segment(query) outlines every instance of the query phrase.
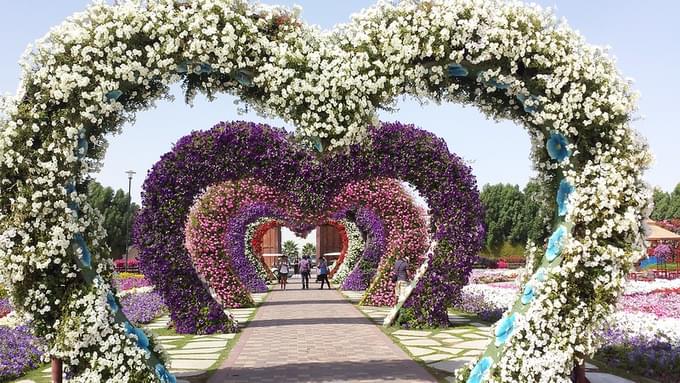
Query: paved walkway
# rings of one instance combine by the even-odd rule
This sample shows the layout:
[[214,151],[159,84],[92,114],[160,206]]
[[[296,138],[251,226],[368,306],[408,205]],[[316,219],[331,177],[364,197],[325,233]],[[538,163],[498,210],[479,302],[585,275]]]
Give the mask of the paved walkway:
[[317,285],[312,283],[309,290],[301,290],[299,280],[293,278],[286,291],[274,290],[257,312],[255,317],[245,329],[239,341],[224,364],[210,379],[208,383],[239,382],[385,382],[437,382],[430,374],[413,360],[335,290],[319,290]]

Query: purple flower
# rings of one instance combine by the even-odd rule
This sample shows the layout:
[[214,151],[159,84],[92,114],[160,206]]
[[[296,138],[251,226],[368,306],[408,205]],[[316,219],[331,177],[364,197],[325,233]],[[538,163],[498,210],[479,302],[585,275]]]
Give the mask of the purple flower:
[[124,296],[121,300],[122,311],[128,319],[131,322],[137,325],[149,323],[167,312],[167,308],[159,294],[155,292],[132,294]]
[[22,326],[12,329],[4,326],[0,326],[0,381],[6,381],[23,375],[26,371],[37,368],[40,364],[40,358],[43,352],[43,345],[42,341],[32,335],[27,326]]
[[[422,325],[448,325],[447,306],[460,298],[460,289],[465,283],[484,236],[482,222],[483,214],[475,179],[470,169],[457,155],[450,153],[443,140],[426,131],[396,122],[369,128],[368,142],[363,145],[352,145],[341,151],[329,152],[320,158],[306,147],[294,141],[284,130],[247,122],[220,123],[211,130],[193,133],[179,140],[171,152],[165,154],[150,172],[144,184],[143,209],[137,217],[134,228],[134,241],[140,250],[140,267],[167,304],[178,332],[207,333],[218,331],[234,331],[234,325],[211,295],[194,268],[184,244],[184,224],[196,197],[208,186],[226,181],[253,178],[279,190],[286,190],[304,213],[324,212],[340,189],[350,182],[382,177],[409,181],[426,200],[431,210],[430,235],[441,244],[429,260],[432,265],[405,305],[417,314],[414,321]],[[364,252],[362,260],[345,282],[344,287],[364,288],[375,274],[380,282],[389,279],[382,270],[390,264],[381,261],[385,251],[369,250]],[[235,265],[248,274],[248,266],[237,258]]]

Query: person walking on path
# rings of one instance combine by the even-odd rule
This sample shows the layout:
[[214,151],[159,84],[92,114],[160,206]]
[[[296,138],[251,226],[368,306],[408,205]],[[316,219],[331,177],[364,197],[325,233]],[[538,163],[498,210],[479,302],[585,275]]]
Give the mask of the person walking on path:
[[278,274],[280,285],[280,289],[284,290],[286,289],[288,274],[290,269],[290,265],[288,259],[286,255],[282,255],[279,259],[278,264],[278,268],[279,276]]
[[410,276],[410,273],[408,269],[408,264],[403,255],[404,254],[398,253],[397,260],[394,265],[393,272],[393,280],[395,283],[395,293],[397,300],[404,294],[407,287]]
[[322,255],[319,260],[318,271],[318,275],[320,282],[321,280],[321,285],[320,289],[323,289],[324,283],[325,280],[329,290],[330,288],[330,284],[328,278],[328,266],[326,261],[324,257]]
[[309,289],[309,280],[311,268],[311,263],[309,259],[309,256],[305,255],[302,259],[299,264],[299,268],[302,278],[302,289]]

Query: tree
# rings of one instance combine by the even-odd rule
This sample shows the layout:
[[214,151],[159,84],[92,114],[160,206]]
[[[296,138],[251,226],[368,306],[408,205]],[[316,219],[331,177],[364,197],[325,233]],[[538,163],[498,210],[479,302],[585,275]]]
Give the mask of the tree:
[[680,183],[678,183],[672,193],[670,193],[669,200],[669,205],[667,209],[667,215],[666,219],[676,219],[680,218]]
[[524,246],[528,240],[538,242],[547,236],[547,227],[546,222],[550,216],[544,209],[542,188],[539,183],[532,180],[521,191],[517,185],[502,184],[484,185],[480,198],[485,209],[485,222],[487,229],[485,245],[487,251],[496,253],[505,245]]
[[523,236],[520,231],[512,229],[521,222],[523,204],[524,204],[522,193],[517,185],[501,184],[494,185],[485,185],[480,195],[481,201],[485,208],[485,222],[487,229],[487,234],[485,242],[485,247],[489,250],[498,249],[505,241],[514,242],[521,241]]
[[670,195],[659,188],[655,188],[653,192],[654,209],[651,214],[651,218],[654,220],[663,220],[667,218],[667,212],[669,209],[670,199]]
[[655,188],[653,192],[654,209],[651,215],[651,219],[657,220],[676,219],[680,218],[680,183],[678,183],[673,191],[670,193],[665,192],[659,188]]
[[541,189],[541,184],[534,180],[530,180],[523,190],[523,197],[524,201],[521,215],[522,215],[521,225],[515,227],[523,230],[521,243],[524,244],[529,240],[539,243],[547,234],[547,230],[546,213],[543,208],[543,195]]
[[103,186],[99,183],[95,181],[91,181],[88,186],[88,192],[87,199],[88,203],[99,211],[103,217],[103,226],[107,233],[106,242],[110,250],[110,256],[114,259],[121,257],[126,252],[126,244],[134,219],[139,208],[138,204],[132,203],[130,206],[129,195],[121,189],[114,192],[112,188]]
[[288,240],[283,243],[282,247],[282,251],[283,255],[287,256],[290,262],[293,263],[297,263],[299,258],[299,251],[298,244],[292,240]]
[[302,256],[308,255],[306,256],[314,257],[316,254],[316,248],[314,244],[310,243],[305,243],[302,248],[301,253]]

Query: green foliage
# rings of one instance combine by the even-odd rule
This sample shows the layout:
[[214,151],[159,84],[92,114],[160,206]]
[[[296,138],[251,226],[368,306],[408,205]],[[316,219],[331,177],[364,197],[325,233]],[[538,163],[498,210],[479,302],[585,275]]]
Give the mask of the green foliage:
[[655,220],[676,219],[680,219],[680,183],[678,183],[673,191],[670,193],[665,192],[660,189],[656,188],[653,193],[654,209],[650,217]]
[[283,255],[286,255],[291,263],[295,263],[298,261],[300,252],[299,248],[297,243],[291,240],[288,240],[283,243],[282,247],[282,251]]
[[303,256],[308,255],[306,256],[314,257],[316,253],[316,248],[314,244],[310,243],[305,243],[307,244],[303,245],[301,252],[302,257]]
[[91,181],[88,186],[88,191],[87,200],[90,205],[99,210],[103,217],[102,224],[107,233],[106,240],[112,258],[118,258],[125,254],[127,240],[135,216],[139,208],[138,204],[130,203],[128,194],[121,189],[114,192],[113,188],[103,186],[99,183],[95,181]]
[[480,195],[481,200],[485,208],[485,222],[487,230],[485,245],[486,251],[490,253],[496,253],[504,248],[513,255],[517,255],[516,245],[523,246],[529,239],[540,243],[546,234],[545,210],[542,206],[543,197],[540,185],[535,181],[530,181],[522,191],[517,185],[501,184],[485,185]]

